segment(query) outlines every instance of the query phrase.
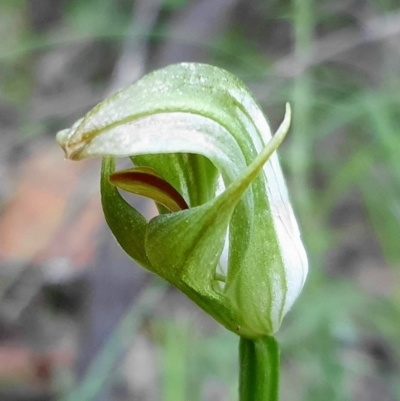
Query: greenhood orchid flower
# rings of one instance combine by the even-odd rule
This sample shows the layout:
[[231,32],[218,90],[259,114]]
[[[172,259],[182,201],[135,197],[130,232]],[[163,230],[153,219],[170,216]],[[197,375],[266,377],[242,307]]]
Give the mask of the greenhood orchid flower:
[[[101,185],[103,210],[108,224],[120,245],[139,264],[170,282],[227,328],[243,337],[254,339],[275,333],[303,287],[307,273],[307,258],[289,199],[276,150],[289,128],[290,122],[290,106],[277,133],[273,137],[263,113],[243,83],[226,71],[208,65],[184,63],[153,72],[95,107],[72,127],[57,134],[57,140],[64,150],[67,158],[78,160],[89,157],[103,157]],[[122,198],[117,188],[154,199],[159,207],[160,214],[148,221]],[[115,172],[115,157],[130,157],[135,167]],[[227,262],[223,257],[227,248]]]

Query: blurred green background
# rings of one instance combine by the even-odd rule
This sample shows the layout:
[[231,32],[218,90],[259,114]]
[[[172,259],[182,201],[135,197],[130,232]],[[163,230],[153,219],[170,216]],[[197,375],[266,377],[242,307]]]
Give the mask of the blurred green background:
[[[310,276],[301,297],[287,317],[278,336],[282,351],[281,400],[334,401],[356,400],[371,401],[400,400],[400,2],[393,0],[282,1],[242,0],[1,0],[0,5],[0,364],[0,400],[12,400],[236,400],[238,338],[220,329],[183,297],[131,264],[114,244],[102,220],[98,203],[99,162],[88,162],[81,168],[66,162],[54,142],[55,131],[70,125],[101,99],[150,71],[178,61],[210,62],[236,74],[253,90],[275,130],[283,116],[284,102],[290,100],[294,111],[292,130],[279,152],[310,260]],[[151,206],[139,201],[144,214],[151,215]]]

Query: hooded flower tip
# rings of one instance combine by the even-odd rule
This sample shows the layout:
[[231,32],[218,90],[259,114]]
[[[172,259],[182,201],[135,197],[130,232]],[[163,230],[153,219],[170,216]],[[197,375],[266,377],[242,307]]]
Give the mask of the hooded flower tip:
[[80,160],[79,156],[80,152],[86,145],[86,143],[77,140],[76,136],[77,128],[81,123],[83,119],[80,119],[74,123],[70,128],[59,131],[56,135],[56,141],[61,148],[63,149],[66,159],[75,160]]

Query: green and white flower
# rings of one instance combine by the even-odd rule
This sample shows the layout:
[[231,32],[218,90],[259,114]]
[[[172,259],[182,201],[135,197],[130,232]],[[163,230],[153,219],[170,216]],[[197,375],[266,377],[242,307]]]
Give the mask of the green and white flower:
[[[260,108],[242,82],[228,72],[208,65],[185,63],[171,66],[144,76],[141,80],[99,104],[69,129],[58,133],[57,140],[68,158],[78,160],[89,157],[103,157],[102,180],[102,203],[108,224],[123,249],[136,261],[148,270],[161,276],[186,294],[203,309],[226,327],[244,337],[257,338],[275,333],[303,287],[307,273],[307,258],[289,199],[276,150],[290,126],[290,106],[277,133],[272,137],[269,126]],[[155,199],[161,214],[148,222],[119,195],[118,188]],[[131,157],[135,167],[121,172],[114,172],[116,157]],[[228,255],[226,266],[219,266],[227,235]]]

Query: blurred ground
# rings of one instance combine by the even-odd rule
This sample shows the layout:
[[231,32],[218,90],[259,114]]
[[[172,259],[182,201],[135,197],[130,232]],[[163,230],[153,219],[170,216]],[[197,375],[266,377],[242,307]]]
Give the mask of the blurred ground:
[[[0,400],[221,400],[236,399],[236,338],[222,331],[181,295],[149,276],[125,257],[114,242],[103,221],[99,195],[99,161],[66,162],[54,141],[56,131],[68,126],[108,94],[136,80],[146,72],[179,61],[211,62],[237,74],[250,86],[276,128],[286,100],[290,100],[294,109],[293,129],[280,154],[311,261],[311,274],[303,295],[286,320],[279,337],[282,348],[282,400],[400,400],[400,4],[396,1],[341,0],[336,2],[235,0],[107,0],[95,1],[3,0],[0,4],[0,302]],[[141,200],[134,201],[146,217],[155,213],[152,205]]]

